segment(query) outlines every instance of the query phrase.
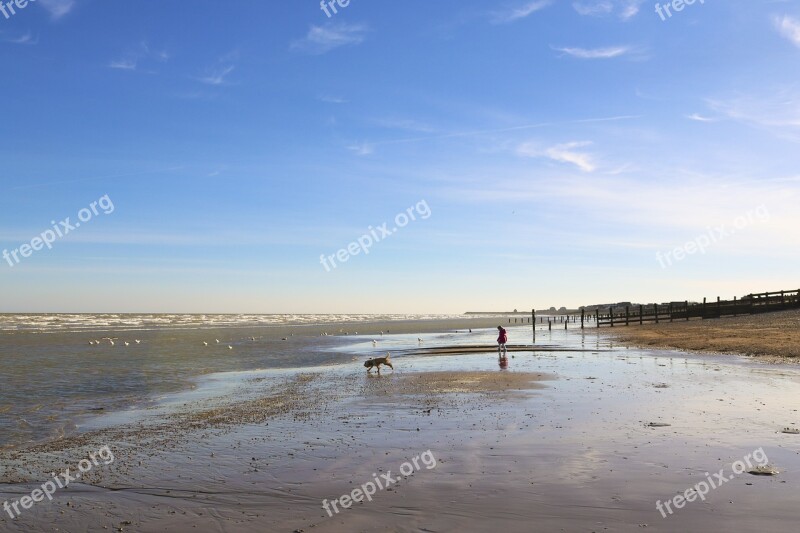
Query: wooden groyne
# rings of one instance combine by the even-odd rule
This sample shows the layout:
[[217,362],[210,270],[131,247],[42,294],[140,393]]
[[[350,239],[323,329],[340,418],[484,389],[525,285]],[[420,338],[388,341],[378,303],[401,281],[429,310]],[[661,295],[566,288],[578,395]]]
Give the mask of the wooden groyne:
[[656,304],[645,306],[627,306],[623,309],[610,307],[604,314],[599,309],[594,312],[594,318],[598,327],[605,327],[626,326],[638,324],[668,322],[696,319],[711,319],[732,316],[747,315],[792,309],[800,307],[800,290],[782,291],[751,294],[740,299],[722,300],[718,297],[715,302],[704,299],[702,303],[674,302],[667,304]]

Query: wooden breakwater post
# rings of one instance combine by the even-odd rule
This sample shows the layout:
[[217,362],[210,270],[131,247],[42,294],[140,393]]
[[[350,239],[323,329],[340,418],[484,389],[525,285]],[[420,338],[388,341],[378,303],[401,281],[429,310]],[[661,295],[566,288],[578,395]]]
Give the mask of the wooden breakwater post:
[[584,329],[585,313],[585,309],[581,309],[581,329]]
[[533,340],[533,344],[535,344],[536,340],[536,336],[535,307],[531,312],[532,335]]
[[548,318],[548,330],[551,331],[552,331],[552,322],[550,318]]
[[[752,293],[740,298],[736,295],[730,300],[723,300],[720,296],[716,296],[716,305],[706,297],[700,303],[690,303],[687,299],[682,302],[669,302],[665,304],[639,304],[639,324],[642,325],[646,322],[653,322],[657,325],[661,322],[680,320],[690,321],[695,318],[706,320],[718,319],[729,316],[750,315],[773,312],[800,307],[800,290],[795,289],[761,293]],[[581,312],[581,324],[584,328],[586,321],[595,320],[598,327],[629,325],[636,322],[635,309],[631,310],[629,305],[615,310],[612,306],[602,313],[597,307],[594,314]],[[573,322],[577,322],[577,315],[573,315]],[[644,312],[644,307],[648,308],[647,313]]]

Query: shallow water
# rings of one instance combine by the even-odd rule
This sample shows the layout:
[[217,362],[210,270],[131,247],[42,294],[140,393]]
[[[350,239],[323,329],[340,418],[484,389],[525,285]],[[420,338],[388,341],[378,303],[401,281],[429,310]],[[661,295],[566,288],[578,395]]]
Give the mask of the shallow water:
[[[3,366],[0,376],[0,448],[61,437],[75,431],[82,420],[102,412],[112,411],[131,406],[147,406],[165,394],[193,387],[195,378],[206,374],[272,368],[296,368],[349,362],[353,357],[342,347],[355,343],[374,349],[370,339],[380,337],[380,330],[464,321],[464,317],[422,315],[17,315],[0,315],[0,360]],[[387,336],[387,346],[397,346],[399,342]],[[363,336],[354,335],[360,327]]]
[[[235,521],[237,530],[375,530],[375,523],[400,531],[498,528],[527,532],[534,521],[540,530],[601,531],[638,531],[645,526],[654,531],[795,531],[795,488],[800,479],[800,436],[781,433],[783,427],[799,427],[800,373],[793,367],[769,365],[745,358],[617,347],[597,330],[537,332],[537,349],[510,353],[508,370],[500,370],[495,352],[442,355],[413,353],[419,347],[492,344],[496,333],[489,327],[467,332],[377,335],[377,348],[371,336],[329,338],[323,351],[339,361],[335,364],[213,372],[191,380],[194,389],[159,396],[154,409],[126,410],[95,418],[86,430],[146,418],[161,420],[170,411],[231,403],[262,394],[287,376],[317,375],[319,416],[269,419],[269,423],[245,424],[214,436],[169,446],[157,460],[147,448],[145,463],[120,460],[120,472],[109,473],[108,486],[159,487],[148,505],[142,505],[140,493],[92,493],[80,501],[103,517],[109,505],[126,507],[125,517],[147,512],[150,526],[169,519],[168,508],[201,506],[192,523],[203,524],[209,507]],[[445,371],[533,372],[554,376],[526,394],[485,393],[437,395],[413,393],[402,387],[404,375]],[[441,464],[406,486],[352,512],[329,520],[319,510],[321,499],[337,497],[377,473],[397,466],[400,460],[427,449],[433,450]],[[729,475],[732,463],[761,448],[781,473],[773,477],[741,475],[666,519],[658,513],[655,502],[667,501],[721,469]],[[382,350],[391,350],[396,369],[367,377],[360,361]],[[29,523],[48,523],[60,506],[42,506]],[[528,327],[509,327],[511,344],[527,343]],[[429,502],[445,499],[447,514]],[[19,495],[31,489],[7,487]],[[568,351],[547,351],[554,346]]]

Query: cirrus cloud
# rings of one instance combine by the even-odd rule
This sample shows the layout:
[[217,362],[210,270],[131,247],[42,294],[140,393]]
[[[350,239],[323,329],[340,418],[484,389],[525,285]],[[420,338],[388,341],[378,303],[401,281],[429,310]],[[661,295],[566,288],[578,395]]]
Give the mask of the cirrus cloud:
[[307,34],[303,39],[297,40],[292,43],[291,49],[297,51],[314,55],[320,55],[340,47],[348,45],[356,45],[364,42],[367,27],[363,25],[349,24],[341,24],[337,25],[330,24],[323,26],[318,26],[312,25]]
[[628,46],[611,46],[613,47],[597,48],[591,49],[575,47],[553,47],[553,49],[573,57],[581,59],[609,59],[627,55],[634,50]]
[[547,158],[557,162],[573,164],[584,172],[593,172],[597,167],[593,159],[592,155],[585,152],[577,151],[576,149],[592,145],[591,141],[582,141],[565,143],[543,148],[537,142],[534,141],[521,144],[517,149],[517,154],[524,157],[539,158]]

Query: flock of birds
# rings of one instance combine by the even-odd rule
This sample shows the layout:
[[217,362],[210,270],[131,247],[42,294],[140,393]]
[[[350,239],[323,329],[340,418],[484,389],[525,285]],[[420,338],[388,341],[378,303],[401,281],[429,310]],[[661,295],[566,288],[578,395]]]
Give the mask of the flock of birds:
[[[120,340],[117,338],[111,338],[105,337],[107,338],[102,338],[102,340],[107,340],[111,346],[115,346],[115,340]],[[102,341],[98,340],[90,340],[88,345],[100,345]],[[133,341],[137,344],[141,344],[142,340],[136,339]],[[129,346],[131,342],[125,341],[124,342],[124,346]]]
[[[120,340],[117,337],[113,338],[105,337],[101,339],[108,342],[112,346],[116,346],[115,340]],[[101,340],[89,340],[89,345],[94,345],[98,346],[101,344]],[[373,338],[372,343],[375,348],[378,344],[378,340],[374,339]],[[349,335],[349,333],[340,328],[340,334]],[[134,339],[135,344],[141,344],[142,341],[138,339]],[[209,342],[205,341],[201,341],[205,347],[209,346]],[[331,334],[324,332],[319,335],[322,336],[330,336]],[[125,346],[130,346],[130,341],[123,341]],[[227,348],[232,351],[234,346],[228,344]],[[290,337],[283,337],[281,341],[288,341]],[[423,340],[418,337],[418,343],[422,345]],[[257,339],[252,335],[249,340],[254,341]],[[220,339],[215,339],[215,344],[220,344]],[[384,331],[380,331],[380,335],[384,336]],[[353,335],[358,335],[358,332],[354,332]],[[293,332],[290,336],[294,336]]]
[[[113,338],[105,337],[101,339],[107,342],[112,346],[116,345],[115,341],[119,341],[118,337]],[[101,340],[89,340],[89,345],[94,345],[98,346],[101,344]],[[209,346],[209,342],[203,340],[202,343],[205,347]],[[134,339],[135,344],[141,344],[142,341],[138,339]],[[229,343],[226,347],[230,350],[233,350],[233,346]],[[130,346],[131,343],[128,341],[123,341],[125,346]],[[251,335],[248,340],[254,341],[257,339]],[[220,344],[221,341],[219,339],[215,339],[215,344]],[[287,341],[289,340],[288,336],[281,339],[283,341]],[[294,337],[294,334],[289,335]]]

